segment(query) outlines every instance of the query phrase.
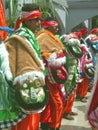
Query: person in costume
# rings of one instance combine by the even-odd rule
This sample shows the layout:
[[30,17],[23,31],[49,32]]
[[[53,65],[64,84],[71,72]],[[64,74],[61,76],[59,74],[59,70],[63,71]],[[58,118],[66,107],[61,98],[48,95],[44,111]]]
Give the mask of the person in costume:
[[[81,44],[85,44],[87,48],[87,45],[85,41],[85,38],[88,37],[89,33],[90,32],[86,29],[80,29],[80,31],[82,34],[82,36],[80,40]],[[87,85],[85,85],[89,87],[87,87],[88,89],[88,93],[89,92],[91,92],[93,84],[93,78],[89,78],[88,81],[86,80],[87,81]],[[86,101],[87,100],[87,96],[84,100]],[[89,49],[89,51],[91,54],[92,56],[92,53],[90,51]],[[84,91],[87,93],[85,90],[87,90],[86,88]],[[84,95],[86,95],[85,93]]]
[[[45,21],[42,20],[41,24],[43,28],[47,30],[53,34],[54,36],[60,40],[60,36],[58,32],[59,32],[59,24],[56,19],[57,18],[52,17],[48,17]],[[59,88],[60,90],[60,94],[62,98],[63,102],[64,105],[65,103],[65,101],[66,93],[64,88],[64,84],[61,84]],[[65,53],[66,53],[66,52],[65,51]]]
[[95,70],[94,81],[94,85],[92,90],[91,95],[88,101],[87,105],[86,118],[89,122],[89,123],[91,126],[92,130],[98,130],[98,41],[94,46],[94,47],[96,51],[96,63]]
[[51,17],[47,18],[44,22],[42,19],[41,24],[43,28],[49,31],[56,36],[57,35],[58,37],[58,33],[59,29],[57,20],[54,19],[56,18]]
[[[94,44],[96,44],[96,42],[98,39],[98,28],[93,28],[90,32],[90,33],[85,39],[85,41],[92,55],[92,59],[94,67],[96,64],[96,52],[94,48],[95,47],[91,45]],[[92,49],[92,47],[93,47],[93,48]]]
[[[57,35],[58,27],[58,22],[55,20],[46,20],[41,22],[42,26],[44,29],[41,31],[37,33],[37,39],[40,46],[42,56],[45,63],[46,71],[46,81],[47,85],[49,88],[49,101],[45,109],[41,114],[41,129],[44,130],[58,130],[60,129],[62,117],[63,107],[64,106],[61,93],[62,93],[63,90],[63,96],[65,96],[63,84],[65,81],[68,75],[68,74],[64,65],[66,62],[65,51],[64,47],[62,43],[55,35],[56,33]],[[62,87],[62,90],[61,89]]]
[[[40,112],[41,112],[45,109],[46,101],[47,103],[47,98],[46,98],[48,93],[45,86],[45,77],[46,73],[44,65],[41,57],[40,48],[35,35],[34,33],[40,28],[40,22],[39,18],[41,17],[41,13],[36,5],[31,3],[29,4],[25,4],[22,8],[21,17],[17,20],[16,24],[15,29],[12,35],[4,41],[4,45],[1,41],[0,48],[0,61],[1,69],[4,75],[4,77],[8,84],[8,88],[4,88],[6,89],[6,94],[8,101],[4,100],[9,103],[7,107],[4,106],[6,105],[2,103],[2,109],[0,109],[0,114],[3,116],[0,116],[0,127],[3,128],[11,127],[12,126],[11,130],[38,130],[39,128]],[[1,95],[0,99],[3,99],[3,95]],[[2,90],[3,92],[3,88],[2,86]],[[8,107],[9,109],[6,108]]]
[[[90,33],[85,39],[85,44],[86,44],[88,48],[90,53],[91,53],[93,66],[95,67],[96,63],[96,55],[95,57],[96,53],[96,52],[94,48],[92,49],[93,42],[95,45],[97,40],[98,40],[98,36],[96,34],[97,29],[92,30],[94,29],[92,29]],[[89,92],[91,92],[93,86],[94,78],[90,78],[89,81],[88,93]],[[95,32],[95,33],[94,34],[94,32]]]
[[79,75],[79,77],[81,81],[80,83],[79,81],[77,86],[76,93],[76,99],[77,99],[83,102],[86,102],[87,100],[86,96],[88,91],[88,79],[87,75],[84,74],[85,66],[91,66],[89,65],[93,66],[92,63],[92,57],[89,50],[86,45],[85,40],[82,38],[86,38],[84,37],[87,36],[88,32],[89,31],[85,29],[81,29],[80,32],[82,34],[80,38],[81,47],[83,48],[83,56],[80,58],[79,63],[80,68],[79,66],[80,69],[79,72],[80,70]]
[[[80,59],[82,55],[82,51],[80,46],[80,42],[76,34],[77,33],[68,33],[70,34],[66,34],[61,36],[61,40],[63,43],[65,47],[67,53],[66,58],[66,66],[68,73],[68,77],[64,85],[65,86],[66,96],[66,101],[63,112],[63,118],[70,120],[72,120],[75,118],[72,116],[79,114],[76,112],[72,111],[74,101],[76,92],[77,82],[76,82],[78,78],[78,65],[79,57]],[[74,48],[76,49],[73,49]]]
[[[7,26],[6,19],[5,12],[2,0],[0,0],[0,26],[2,27],[6,27]],[[7,36],[8,33],[2,30],[0,30],[0,38],[1,36],[2,40],[4,40],[8,37]]]
[[[94,77],[94,68],[92,62],[92,57],[90,52],[86,46],[85,44],[81,44],[81,45],[83,49],[83,56],[81,58],[79,64],[80,62],[80,76],[81,82],[78,83],[76,91],[76,99],[80,101],[85,103],[86,101],[87,103],[87,99],[86,95],[87,97],[88,87],[89,79]],[[89,73],[90,71],[93,72],[91,76]]]

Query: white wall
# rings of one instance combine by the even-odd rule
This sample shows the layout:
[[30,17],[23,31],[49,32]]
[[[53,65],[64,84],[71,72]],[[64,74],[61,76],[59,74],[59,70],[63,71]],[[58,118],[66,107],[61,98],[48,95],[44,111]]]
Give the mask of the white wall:
[[[61,20],[59,24],[61,24],[62,28],[62,32],[70,32],[72,28],[73,28],[82,22],[88,19],[90,20],[92,17],[98,15],[98,1],[94,0],[89,1],[87,0],[82,1],[82,0],[81,1],[81,3],[79,0],[75,1],[71,0],[73,1],[70,0],[70,3],[68,3],[68,13],[66,12],[65,14],[65,10],[62,8],[60,9],[59,5],[57,8],[57,6],[54,2],[55,8],[56,6],[56,11],[58,15],[59,18],[57,19]],[[89,22],[88,23],[88,27],[91,27],[91,22]],[[66,6],[65,4],[64,6]]]

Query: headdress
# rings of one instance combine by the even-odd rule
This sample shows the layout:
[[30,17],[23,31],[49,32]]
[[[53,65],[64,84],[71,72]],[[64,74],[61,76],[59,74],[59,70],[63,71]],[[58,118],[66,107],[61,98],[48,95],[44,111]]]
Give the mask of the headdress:
[[73,32],[76,36],[81,37],[82,37],[82,33],[80,32]]
[[96,34],[94,33],[98,32],[98,28],[93,28],[90,33],[92,34]]
[[58,26],[58,22],[53,20],[51,21],[43,21],[42,20],[41,25],[45,28],[53,26]]
[[21,23],[28,20],[38,18],[42,17],[41,16],[41,12],[39,10],[36,10],[32,11],[29,12],[27,11],[28,12],[24,11],[21,13],[21,18],[16,21],[15,30],[19,28],[20,23]]
[[82,29],[79,31],[83,34],[81,35],[84,35],[84,33],[88,33],[88,30],[86,29]]

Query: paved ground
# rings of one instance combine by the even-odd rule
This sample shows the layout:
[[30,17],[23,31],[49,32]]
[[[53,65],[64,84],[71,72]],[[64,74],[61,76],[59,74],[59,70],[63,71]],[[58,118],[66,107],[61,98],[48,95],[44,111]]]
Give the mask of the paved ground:
[[[91,128],[88,122],[85,118],[86,107],[87,103],[83,103],[79,101],[75,101],[74,103],[74,107],[73,110],[79,113],[78,114],[77,116],[74,116],[74,120],[70,120],[62,119],[62,125],[60,130],[91,130]],[[88,96],[89,98],[90,94],[89,92],[87,96]]]

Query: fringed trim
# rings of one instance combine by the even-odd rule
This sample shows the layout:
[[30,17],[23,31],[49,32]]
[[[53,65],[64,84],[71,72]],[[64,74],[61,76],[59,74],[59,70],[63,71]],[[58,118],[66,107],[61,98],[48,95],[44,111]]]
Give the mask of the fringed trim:
[[66,57],[65,56],[63,57],[57,58],[57,54],[56,53],[52,53],[54,54],[50,54],[52,55],[47,59],[48,63],[49,66],[60,67],[60,66],[65,64],[66,62]]
[[0,45],[0,55],[1,65],[0,65],[2,70],[3,70],[5,76],[7,80],[12,80],[12,75],[11,70],[9,64],[9,58],[8,57],[9,55],[7,51],[4,43],[2,42]]
[[92,98],[93,98],[96,87],[96,84],[98,80],[98,54],[96,54],[96,65],[95,72],[94,81],[94,85],[89,99],[87,103],[86,109],[86,113],[85,117],[87,120],[87,116],[91,102],[92,102]]
[[28,72],[24,74],[20,75],[16,77],[15,78],[13,83],[14,85],[18,83],[21,85],[27,80],[32,80],[33,81],[39,79],[45,83],[45,77],[43,73],[36,71],[31,71],[33,72]]

